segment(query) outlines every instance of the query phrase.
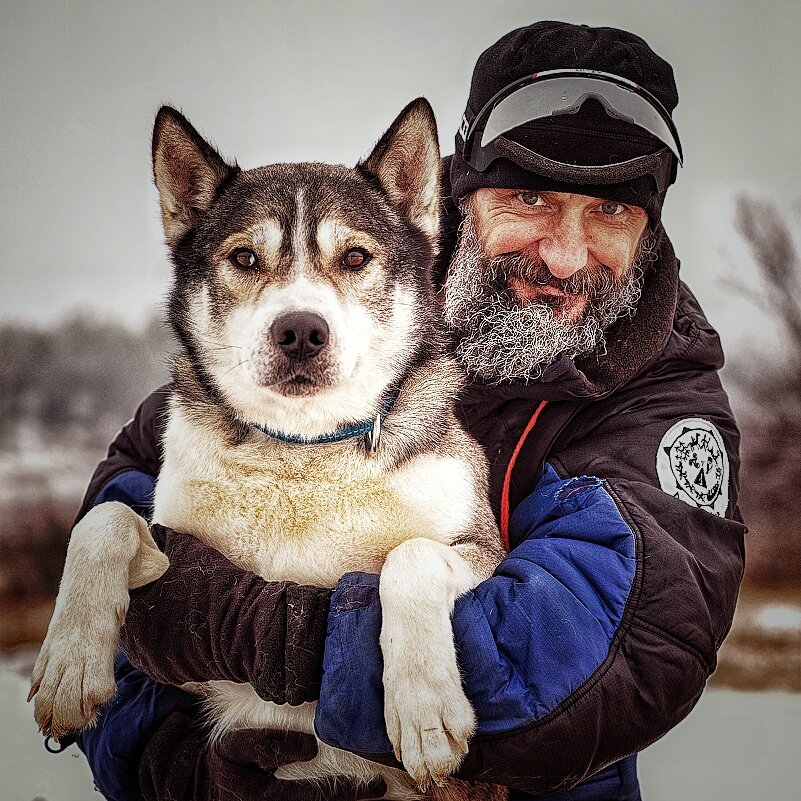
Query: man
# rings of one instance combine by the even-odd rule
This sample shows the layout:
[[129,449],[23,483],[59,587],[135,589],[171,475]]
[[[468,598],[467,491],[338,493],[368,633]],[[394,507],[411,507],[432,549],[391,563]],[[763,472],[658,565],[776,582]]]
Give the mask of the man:
[[[719,341],[688,289],[678,279],[678,264],[659,218],[668,185],[674,180],[682,152],[671,114],[678,100],[671,68],[639,38],[620,30],[543,22],[510,33],[479,57],[453,160],[445,164],[450,206],[443,230],[444,310],[457,354],[473,380],[459,401],[461,417],[490,460],[492,502],[511,552],[492,578],[459,601],[452,620],[466,689],[479,718],[478,734],[458,775],[511,786],[513,799],[533,793],[563,800],[639,799],[634,755],[681,720],[697,701],[731,621],[743,562],[743,527],[737,507],[738,433],[716,371],[723,365]],[[393,765],[382,713],[377,576],[349,573],[333,591],[262,582],[186,536],[167,532],[162,541],[172,566],[161,580],[134,593],[123,637],[130,659],[164,684],[155,684],[120,657],[117,697],[81,740],[102,791],[112,798],[318,798],[318,789],[276,781],[271,772],[277,765],[314,756],[312,738],[245,731],[207,746],[190,697],[167,685],[214,679],[249,681],[263,698],[283,703],[319,699],[316,730],[326,742]],[[149,398],[117,439],[93,478],[82,511],[104,500],[124,500],[146,513],[158,458],[160,391]],[[329,798],[380,796],[382,787],[341,787]]]

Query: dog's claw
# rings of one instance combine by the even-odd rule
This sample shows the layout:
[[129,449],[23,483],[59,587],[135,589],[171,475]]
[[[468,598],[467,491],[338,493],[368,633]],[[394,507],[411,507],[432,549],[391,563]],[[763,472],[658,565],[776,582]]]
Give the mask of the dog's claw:
[[37,721],[39,732],[47,737],[51,734],[50,729],[50,721],[47,713],[42,713],[42,716],[37,717]]

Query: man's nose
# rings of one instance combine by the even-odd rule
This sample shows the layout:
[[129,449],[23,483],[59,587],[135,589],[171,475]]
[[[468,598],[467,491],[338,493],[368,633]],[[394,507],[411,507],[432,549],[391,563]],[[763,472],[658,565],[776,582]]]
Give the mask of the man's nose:
[[554,222],[554,226],[547,236],[540,239],[538,251],[540,256],[554,277],[561,279],[569,278],[588,264],[588,248],[585,230],[580,221],[570,216],[565,216]]

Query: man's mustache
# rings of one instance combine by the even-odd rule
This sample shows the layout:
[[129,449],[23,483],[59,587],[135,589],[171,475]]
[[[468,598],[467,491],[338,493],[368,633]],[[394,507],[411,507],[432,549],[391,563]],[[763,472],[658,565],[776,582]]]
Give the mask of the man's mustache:
[[515,277],[535,285],[552,287],[568,295],[592,297],[607,292],[621,284],[607,265],[587,265],[566,279],[561,279],[553,275],[544,261],[539,258],[527,257],[518,251],[504,254],[488,260],[488,266],[505,282],[510,277]]

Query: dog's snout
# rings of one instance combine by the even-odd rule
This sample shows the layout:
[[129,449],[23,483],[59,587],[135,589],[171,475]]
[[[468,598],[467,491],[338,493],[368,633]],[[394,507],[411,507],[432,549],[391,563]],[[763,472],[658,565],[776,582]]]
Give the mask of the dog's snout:
[[325,319],[316,313],[303,311],[284,314],[275,320],[271,327],[271,334],[273,341],[287,356],[299,360],[311,358],[320,352],[327,344],[329,337],[329,328]]

